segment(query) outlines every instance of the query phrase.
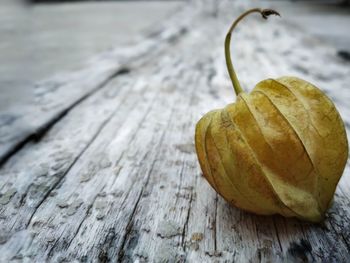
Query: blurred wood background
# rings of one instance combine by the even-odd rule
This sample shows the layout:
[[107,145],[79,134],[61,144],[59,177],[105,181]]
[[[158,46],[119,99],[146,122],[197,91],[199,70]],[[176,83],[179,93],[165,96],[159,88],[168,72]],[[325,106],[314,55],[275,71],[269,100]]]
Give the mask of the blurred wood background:
[[[228,205],[209,185],[201,175],[193,143],[195,124],[204,113],[234,101],[235,97],[226,72],[223,50],[223,42],[226,31],[233,18],[256,3],[252,1],[229,1],[193,0],[172,14],[165,21],[146,33],[138,43],[113,49],[98,56],[83,69],[51,78],[36,85],[34,103],[16,108],[16,117],[2,115],[0,159],[0,262],[73,262],[331,262],[347,262],[350,257],[350,185],[349,164],[339,184],[333,204],[323,224],[317,225],[277,216],[266,217],[249,214]],[[237,72],[246,91],[251,90],[257,82],[266,78],[287,75],[296,75],[317,85],[333,99],[346,124],[349,136],[350,122],[349,93],[350,71],[349,62],[340,58],[333,48],[306,33],[303,29],[274,16],[266,22],[257,15],[245,20],[233,37],[232,53]]]

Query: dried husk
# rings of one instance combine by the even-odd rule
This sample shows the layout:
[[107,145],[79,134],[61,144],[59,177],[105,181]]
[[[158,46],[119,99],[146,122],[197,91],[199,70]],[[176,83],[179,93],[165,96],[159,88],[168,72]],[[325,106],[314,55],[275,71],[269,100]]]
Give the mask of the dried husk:
[[200,165],[205,177],[214,189],[224,198],[233,205],[244,210],[263,215],[279,214],[288,217],[297,217],[308,221],[317,222],[321,221],[330,205],[337,185],[345,167],[348,155],[348,144],[344,124],[332,101],[319,89],[306,81],[293,77],[282,77],[277,79],[268,79],[258,83],[250,94],[240,93],[237,98],[237,102],[228,105],[222,109],[212,111],[203,116],[197,124],[195,134],[195,144]]

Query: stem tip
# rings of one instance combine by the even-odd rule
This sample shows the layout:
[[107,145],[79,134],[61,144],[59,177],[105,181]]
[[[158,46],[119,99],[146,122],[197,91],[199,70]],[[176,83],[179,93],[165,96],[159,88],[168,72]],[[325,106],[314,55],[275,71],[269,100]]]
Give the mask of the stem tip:
[[271,15],[281,16],[278,12],[272,9],[263,9],[262,11],[261,9],[261,14],[264,19],[265,19],[269,18],[267,17]]

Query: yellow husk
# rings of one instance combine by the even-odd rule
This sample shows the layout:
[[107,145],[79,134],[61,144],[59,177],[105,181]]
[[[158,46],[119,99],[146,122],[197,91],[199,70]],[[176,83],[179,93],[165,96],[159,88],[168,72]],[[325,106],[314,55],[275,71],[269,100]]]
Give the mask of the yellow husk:
[[277,79],[268,79],[259,83],[250,94],[240,93],[236,103],[230,104],[223,109],[212,111],[203,116],[196,126],[195,139],[196,150],[201,168],[205,177],[214,189],[224,198],[236,207],[258,214],[266,215],[279,214],[288,217],[295,217],[314,222],[318,222],[322,220],[326,211],[329,207],[337,185],[345,167],[348,155],[348,144],[344,124],[332,101],[320,90],[306,81],[293,77],[282,77]]

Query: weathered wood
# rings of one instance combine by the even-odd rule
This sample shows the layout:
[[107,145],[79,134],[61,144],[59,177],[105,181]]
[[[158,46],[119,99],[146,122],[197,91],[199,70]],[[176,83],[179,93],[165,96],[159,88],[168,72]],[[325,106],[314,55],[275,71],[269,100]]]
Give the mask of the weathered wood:
[[177,38],[177,36],[183,34],[188,19],[182,19],[176,27],[171,23],[172,19],[169,19],[169,22],[159,25],[145,33],[145,37],[141,38],[139,43],[131,46],[119,47],[113,50],[97,56],[86,63],[87,65],[80,70],[72,73],[69,72],[60,74],[47,80],[42,81],[34,85],[33,92],[31,99],[27,104],[21,105],[16,104],[6,112],[0,113],[0,166],[14,153],[29,141],[39,139],[52,125],[58,121],[70,110],[93,93],[100,89],[114,77],[125,72],[140,58],[144,59],[149,56],[155,55],[153,51],[158,50],[158,46]]
[[[238,13],[252,4],[248,1],[222,1],[214,7],[212,1],[193,1],[166,24],[175,33],[151,47],[148,51],[131,58],[135,62],[127,74],[118,75],[67,112],[38,142],[29,142],[6,162],[0,171],[0,261],[57,261],[168,262],[182,261],[195,262],[283,262],[347,262],[350,257],[350,178],[348,167],[338,187],[334,202],[323,225],[316,225],[276,216],[265,217],[249,214],[230,206],[212,189],[201,175],[194,150],[193,139],[195,122],[207,111],[221,107],[235,99],[225,68],[222,43],[227,26]],[[271,21],[263,25],[258,17],[253,17],[242,24],[242,29],[233,38],[233,57],[244,88],[250,91],[256,83],[264,78],[285,75],[296,75],[315,83],[332,97],[349,127],[350,118],[346,85],[350,80],[350,67],[337,58],[334,51],[329,47],[308,36],[302,30],[281,20]],[[328,70],[323,66],[330,63]]]

